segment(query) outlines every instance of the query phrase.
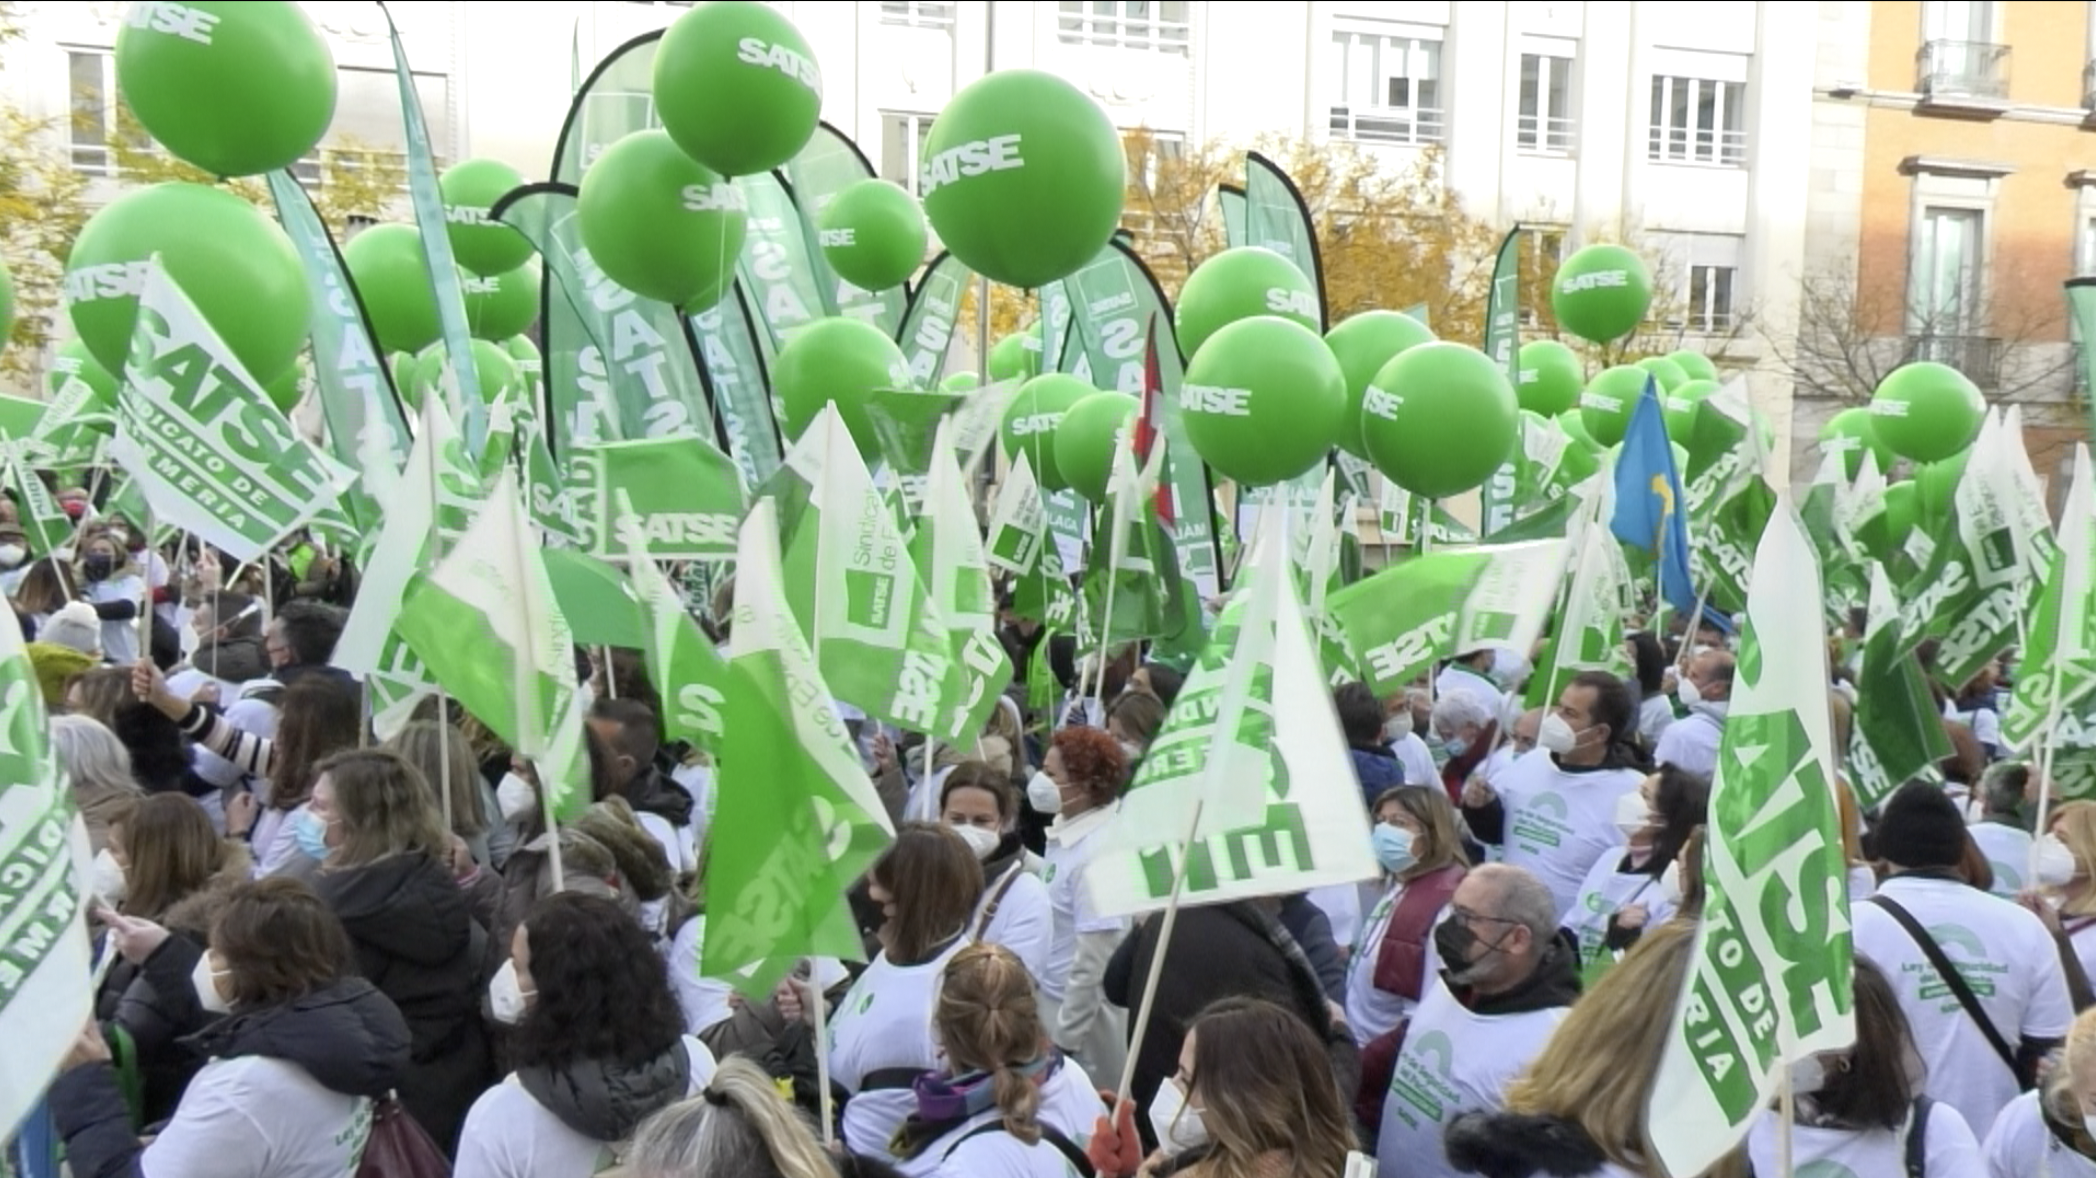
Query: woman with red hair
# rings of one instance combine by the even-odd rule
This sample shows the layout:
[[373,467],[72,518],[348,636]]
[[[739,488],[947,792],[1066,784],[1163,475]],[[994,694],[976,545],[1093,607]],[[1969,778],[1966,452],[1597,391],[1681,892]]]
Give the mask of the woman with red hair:
[[1123,918],[1098,916],[1085,896],[1084,871],[1113,805],[1126,788],[1129,768],[1125,753],[1113,737],[1097,728],[1067,727],[1055,733],[1041,769],[1028,783],[1028,801],[1037,811],[1055,817],[1047,832],[1044,878],[1050,894],[1053,928],[1047,960],[1039,982],[1042,1022],[1058,1046],[1081,1061],[1089,1075],[1118,1076],[1127,1050],[1124,1016],[1106,1002],[1102,989],[1106,965],[1128,928]]

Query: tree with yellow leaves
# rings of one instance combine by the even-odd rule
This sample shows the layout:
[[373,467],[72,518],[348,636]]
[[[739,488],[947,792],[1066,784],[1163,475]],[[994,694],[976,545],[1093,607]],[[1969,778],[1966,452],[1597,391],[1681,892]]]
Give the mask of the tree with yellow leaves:
[[[89,212],[82,199],[87,179],[73,168],[66,153],[51,139],[52,122],[36,119],[12,105],[0,103],[0,254],[15,281],[17,315],[10,337],[0,340],[0,388],[19,395],[37,395],[42,353],[53,336],[63,266],[73,238]],[[13,4],[0,3],[0,62],[6,45],[21,35]]]

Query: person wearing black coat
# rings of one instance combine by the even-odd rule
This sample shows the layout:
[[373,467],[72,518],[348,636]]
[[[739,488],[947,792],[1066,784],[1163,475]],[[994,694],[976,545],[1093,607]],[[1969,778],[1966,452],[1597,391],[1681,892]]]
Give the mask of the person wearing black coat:
[[[1327,997],[1314,965],[1278,916],[1280,901],[1269,898],[1180,908],[1143,1040],[1130,1043],[1135,1056],[1132,1093],[1137,1105],[1134,1119],[1146,1152],[1157,1147],[1147,1114],[1159,1086],[1176,1071],[1186,1029],[1213,1002],[1232,997],[1265,998],[1295,1013],[1327,1045],[1342,1093],[1356,1090],[1360,1060],[1349,1029]],[[1102,982],[1107,1000],[1132,1010],[1140,1003],[1158,945],[1162,914],[1148,917],[1132,931],[1110,959]]]

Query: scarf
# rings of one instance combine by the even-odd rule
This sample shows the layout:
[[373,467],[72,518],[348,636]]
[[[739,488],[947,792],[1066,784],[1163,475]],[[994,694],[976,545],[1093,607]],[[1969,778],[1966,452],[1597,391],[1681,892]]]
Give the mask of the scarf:
[[[937,1140],[995,1107],[995,1073],[975,1071],[949,1077],[931,1071],[919,1076],[913,1085],[917,1106],[891,1138],[888,1149],[893,1156],[905,1159],[915,1158]],[[1059,1051],[1051,1047],[1047,1052],[1015,1070],[1041,1088],[1058,1073],[1064,1059]]]

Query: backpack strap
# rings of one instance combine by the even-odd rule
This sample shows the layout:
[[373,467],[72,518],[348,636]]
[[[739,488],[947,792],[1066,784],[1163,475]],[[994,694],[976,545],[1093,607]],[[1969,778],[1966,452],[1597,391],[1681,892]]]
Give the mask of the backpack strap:
[[1907,1178],[1926,1178],[1926,1131],[1931,1108],[1936,1103],[1926,1095],[1918,1095],[1913,1103],[1913,1108],[1904,1143],[1904,1167]]
[[971,939],[981,941],[986,935],[1004,899],[1016,882],[1017,877],[1024,872],[1025,865],[1022,856],[1013,862],[990,895],[982,911]]
[[2020,1088],[2028,1088],[2016,1053],[1990,1019],[1966,980],[1950,961],[1938,943],[1913,915],[1895,901],[1880,893],[1868,898],[1866,902],[1874,904],[1893,918],[1920,948],[1943,982],[2010,1071]]
[[[1084,1150],[1054,1126],[1042,1122],[1037,1124],[1042,1134],[1042,1141],[1056,1149],[1082,1178],[1093,1178],[1095,1173]],[[1006,1132],[1002,1119],[998,1117],[980,1125],[961,1136],[941,1157],[942,1164],[969,1140],[992,1133]]]

